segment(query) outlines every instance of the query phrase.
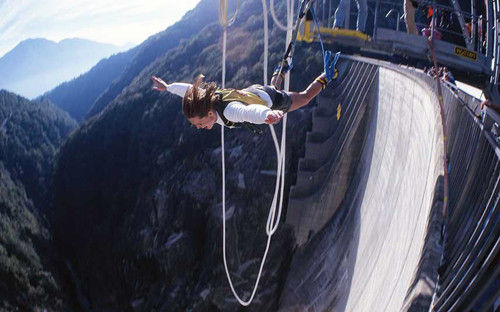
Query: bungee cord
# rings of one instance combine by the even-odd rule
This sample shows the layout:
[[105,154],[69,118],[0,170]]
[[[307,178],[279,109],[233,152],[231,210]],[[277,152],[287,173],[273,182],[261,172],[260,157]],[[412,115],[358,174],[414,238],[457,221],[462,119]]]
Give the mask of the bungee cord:
[[[284,31],[288,31],[289,29],[293,29],[293,26],[290,26],[288,23],[288,18],[287,21],[287,26],[284,26],[278,19],[275,12],[274,5],[274,0],[270,0],[270,9],[271,15],[275,24],[282,30]],[[293,10],[293,2],[288,0],[287,1],[287,18],[290,14],[291,10]],[[264,3],[265,0],[263,0]],[[292,15],[293,17],[293,12]]]
[[[247,306],[252,302],[257,290],[262,274],[263,268],[269,249],[272,235],[277,231],[280,220],[283,202],[285,170],[286,128],[287,117],[286,113],[282,119],[283,127],[281,141],[281,148],[278,143],[278,139],[273,126],[269,125],[276,151],[277,157],[277,172],[276,177],[275,190],[271,206],[266,225],[267,242],[253,290],[248,300],[244,300],[239,296],[234,287],[229,271],[227,263],[226,244],[225,184],[225,157],[224,126],[221,126],[222,177],[222,198],[223,238],[223,256],[224,266],[228,282],[234,296],[241,305]],[[293,23],[293,0],[287,0],[287,28],[287,37],[286,41],[287,47],[284,58],[280,65],[278,76],[282,72],[284,61],[288,59],[292,60],[297,33],[300,26],[300,22],[305,15],[304,10],[310,7],[312,0],[303,0],[301,4],[301,8],[294,30]],[[222,88],[225,88],[227,36],[227,27],[233,24],[236,18],[237,10],[230,20],[227,19],[227,0],[220,0],[219,15],[219,22],[224,29],[223,34],[222,79]],[[264,76],[263,83],[267,85],[268,43],[268,14],[265,0],[262,0],[264,15]],[[289,91],[289,72],[285,76],[285,90]],[[272,11],[274,11],[273,1],[271,0]],[[278,194],[280,194],[279,205],[278,204]],[[275,19],[277,25],[282,25]]]
[[267,85],[268,83],[268,48],[269,44],[268,25],[268,20],[267,7],[266,0],[261,0],[263,9],[264,33],[264,54],[263,75],[263,85]]
[[230,19],[227,18],[228,4],[228,0],[219,0],[219,21],[220,25],[226,28],[232,25],[235,21],[238,13],[239,7],[239,0],[236,1],[237,5],[235,11],[233,15]]

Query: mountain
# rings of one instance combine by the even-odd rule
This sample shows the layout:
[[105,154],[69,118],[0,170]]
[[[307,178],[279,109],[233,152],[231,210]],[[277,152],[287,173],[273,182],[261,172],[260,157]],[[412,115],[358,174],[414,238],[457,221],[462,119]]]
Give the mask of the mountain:
[[111,84],[112,82],[120,76],[136,54],[139,48],[135,48],[127,51],[113,55],[108,58],[102,60],[93,67],[87,72],[69,81],[62,83],[50,91],[46,92],[43,96],[49,99],[62,109],[69,113],[71,117],[80,122],[83,121],[90,108],[99,95],[103,93]]
[[22,95],[29,98],[32,98],[39,95],[63,82],[71,79],[86,71],[96,64],[99,60],[118,52],[120,48],[109,44],[105,44],[82,39],[67,39],[63,40],[58,43],[44,39],[28,39],[19,43],[16,47],[0,58],[0,72],[9,74],[3,74],[0,78],[0,89],[5,89]]
[[80,122],[101,112],[110,101],[123,91],[142,70],[157,58],[178,45],[180,41],[200,32],[203,27],[217,20],[217,4],[202,1],[199,6],[199,10],[205,12],[201,14],[196,14],[192,11],[187,12],[181,20],[163,31],[150,37],[142,43],[129,51],[117,54],[101,61],[89,71],[72,80],[62,84],[44,94],[48,98],[65,110],[75,119]]
[[188,11],[180,21],[169,27],[164,31],[154,35],[138,46],[139,50],[120,76],[96,99],[89,111],[87,118],[94,116],[101,112],[109,102],[122,92],[144,68],[151,64],[154,60],[178,45],[181,41],[201,32],[206,25],[217,21],[219,4],[213,1],[201,1],[195,10]]
[[51,200],[50,187],[56,155],[60,145],[66,136],[77,127],[75,121],[47,100],[32,102],[24,98],[4,90],[0,90],[0,311],[32,311],[36,310],[59,311],[67,306],[69,300],[66,292],[62,291],[61,276],[56,269],[56,255],[45,214]]
[[[175,27],[183,39],[168,49],[164,48],[173,31],[169,29],[153,37],[141,50],[118,80],[97,101],[100,112],[85,122],[62,146],[54,177],[54,215],[51,221],[57,248],[73,268],[77,288],[82,289],[82,303],[100,311],[243,311],[232,295],[226,280],[222,260],[221,225],[221,152],[218,130],[198,131],[190,126],[181,112],[181,99],[176,96],[151,90],[150,75],[158,75],[168,82],[179,81],[190,82],[201,72],[210,80],[219,81],[221,75],[222,29],[216,20],[218,0],[204,0],[179,23],[183,25],[212,17],[191,35]],[[228,256],[230,268],[240,294],[249,295],[266,244],[265,225],[274,189],[275,178],[264,173],[276,169],[276,155],[270,135],[257,136],[246,130],[227,130],[226,137]],[[261,82],[263,67],[263,23],[261,1],[247,0],[240,2],[240,13],[235,24],[229,28],[228,40],[226,85],[238,88]],[[274,311],[277,306],[281,287],[293,246],[292,230],[283,224],[273,239],[255,302],[244,311]],[[303,140],[310,124],[311,106],[289,115],[286,191],[294,179],[298,158],[303,151]],[[303,89],[321,70],[322,58],[320,48],[301,45],[296,50],[295,69],[291,90]],[[269,72],[283,54],[285,46],[285,33],[271,27]],[[280,3],[275,9],[283,16],[286,8]]]

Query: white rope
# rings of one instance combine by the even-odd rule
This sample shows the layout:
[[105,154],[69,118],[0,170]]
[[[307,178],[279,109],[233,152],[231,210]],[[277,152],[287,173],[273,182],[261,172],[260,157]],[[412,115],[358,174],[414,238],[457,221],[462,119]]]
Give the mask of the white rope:
[[[277,157],[277,170],[275,191],[272,204],[266,225],[266,232],[270,237],[275,233],[278,227],[281,216],[284,192],[285,170],[286,148],[286,136],[287,114],[285,114],[282,120],[282,127],[281,148],[279,148],[276,134],[273,126],[269,125],[275,146]],[[292,40],[293,22],[293,17],[294,13],[293,6],[293,0],[287,0],[287,33],[285,45],[285,50]],[[290,79],[289,71],[285,76],[284,89],[285,91],[289,91]],[[278,207],[278,212],[276,215],[276,204],[278,193],[280,194],[280,199]],[[273,0],[271,0],[272,4]],[[265,32],[267,32],[266,28]]]
[[[274,0],[270,0],[270,9],[271,15],[275,24],[282,30],[284,31],[288,31],[291,28],[293,28],[293,26],[290,26],[290,24],[287,18],[287,26],[285,26],[282,24],[281,24],[276,15],[274,8]],[[293,9],[293,1],[287,1],[287,17],[290,16],[291,9],[289,8],[292,7]],[[292,16],[293,18],[293,13]]]
[[226,28],[226,27],[230,26],[235,22],[239,7],[239,0],[237,0],[237,4],[233,17],[228,20],[227,16],[228,4],[228,0],[219,0],[219,21],[220,25]]
[[266,0],[262,0],[263,13],[264,25],[264,54],[263,75],[263,84],[266,85],[268,84],[268,69],[267,71],[268,65],[268,46],[269,42],[268,29],[268,18]]
[[[261,276],[264,264],[268,253],[272,236],[278,228],[282,209],[284,189],[285,167],[286,133],[286,127],[287,115],[283,116],[283,126],[281,142],[281,149],[278,143],[277,137],[273,126],[269,124],[277,156],[277,169],[275,191],[272,202],[266,225],[267,242],[253,290],[250,297],[247,301],[242,300],[237,293],[232,282],[227,263],[226,250],[226,239],[225,188],[225,157],[224,126],[221,126],[221,142],[222,164],[222,207],[223,229],[223,258],[226,275],[232,292],[234,296],[241,305],[248,306],[252,301],[256,293]],[[234,22],[235,14],[232,21],[227,22],[227,0],[220,0],[219,17],[220,23],[224,27],[223,36],[222,88],[225,88],[225,66],[226,60],[227,26]],[[268,14],[265,0],[262,0],[264,15],[264,37],[265,41],[264,48],[264,85],[267,85],[268,44]],[[287,21],[288,25],[287,32],[288,30],[286,47],[291,40],[292,23],[293,15],[293,0],[287,0]],[[289,73],[287,73],[285,80],[285,90],[289,91]],[[280,195],[278,213],[276,213],[277,199],[279,193]]]

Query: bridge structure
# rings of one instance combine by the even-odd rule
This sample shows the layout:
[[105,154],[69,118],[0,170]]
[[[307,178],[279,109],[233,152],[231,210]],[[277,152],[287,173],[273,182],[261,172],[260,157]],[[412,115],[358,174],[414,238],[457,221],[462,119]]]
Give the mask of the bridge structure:
[[[452,0],[419,0],[416,17],[419,33],[426,29],[435,37],[436,32],[442,40],[435,40],[435,53],[440,65],[448,67],[465,80],[479,87],[492,96],[498,96],[498,86],[500,75],[500,64],[498,58],[500,41],[498,40],[499,2],[494,0],[487,0],[483,2]],[[365,33],[350,29],[354,27],[352,20],[356,20],[357,12],[355,6],[348,10],[344,28],[333,28],[335,8],[332,0],[315,1],[315,6],[318,28],[314,23],[311,16],[301,29],[298,39],[307,42],[318,41],[320,33],[325,42],[333,44],[341,50],[398,63],[413,64],[419,66],[432,60],[431,52],[425,36],[409,34],[405,27],[404,1],[378,0],[367,0],[368,16]]]

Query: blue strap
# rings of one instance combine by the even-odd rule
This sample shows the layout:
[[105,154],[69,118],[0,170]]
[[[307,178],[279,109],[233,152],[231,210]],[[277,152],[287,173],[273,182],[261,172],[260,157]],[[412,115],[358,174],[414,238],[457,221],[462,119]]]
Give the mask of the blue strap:
[[318,31],[321,47],[323,56],[324,64],[324,69],[325,75],[329,82],[330,81],[336,78],[336,74],[335,66],[340,56],[340,52],[337,52],[334,57],[332,61],[331,58],[331,51],[329,50],[325,51],[320,29],[313,7],[311,5],[310,10],[311,14],[313,18],[315,25]]
[[311,5],[310,10],[311,14],[313,18],[313,20],[318,31],[320,42],[322,50],[323,57],[325,57],[325,52],[324,45],[323,43],[321,34],[319,24],[317,20],[316,15],[315,15],[313,7]]

